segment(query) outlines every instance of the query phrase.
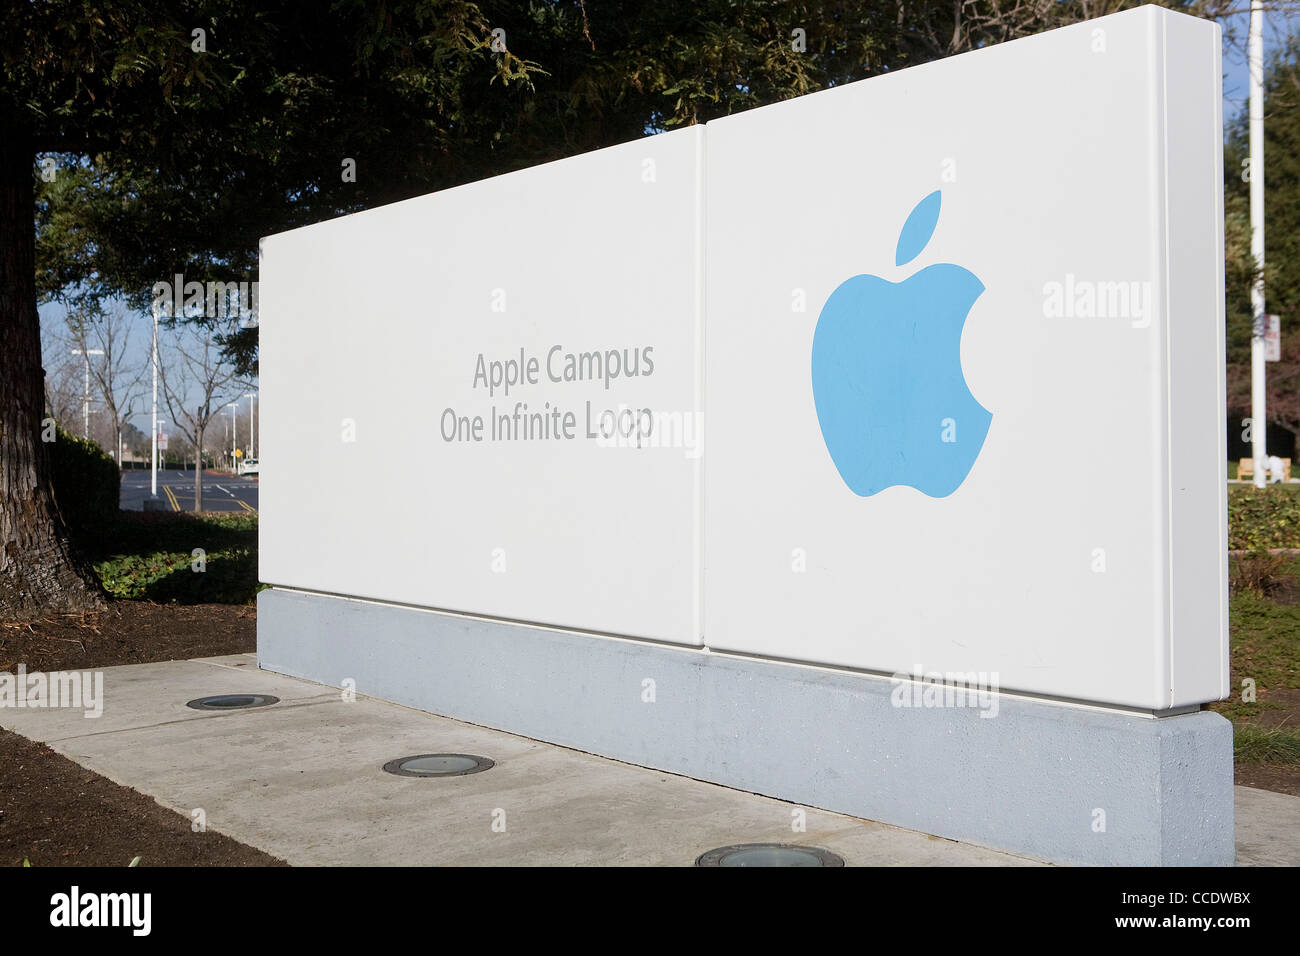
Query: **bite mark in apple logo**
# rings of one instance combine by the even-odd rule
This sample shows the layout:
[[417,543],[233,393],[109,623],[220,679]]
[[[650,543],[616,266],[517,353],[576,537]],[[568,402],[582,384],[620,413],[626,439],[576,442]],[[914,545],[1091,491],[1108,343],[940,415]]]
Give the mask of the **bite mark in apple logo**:
[[[978,278],[960,265],[931,264],[896,284],[874,275],[858,275],[844,281],[831,293],[819,315],[812,344],[812,380],[814,401],[825,445],[843,481],[853,493],[866,498],[894,485],[910,486],[930,497],[948,497],[965,481],[981,450],[993,416],[975,400],[966,383],[960,360],[960,341],[967,314],[985,288]],[[903,266],[915,259],[930,241],[938,221],[941,195],[938,189],[918,202],[903,225],[896,250],[896,266]]]

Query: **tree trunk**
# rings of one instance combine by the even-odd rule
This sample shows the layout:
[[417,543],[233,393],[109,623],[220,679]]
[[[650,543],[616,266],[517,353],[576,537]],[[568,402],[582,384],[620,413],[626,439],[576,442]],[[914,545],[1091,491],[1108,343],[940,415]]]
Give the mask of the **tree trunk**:
[[201,423],[196,431],[197,443],[196,451],[195,484],[195,510],[196,514],[202,511],[202,479],[203,475],[202,454],[204,431]]
[[88,565],[75,554],[51,489],[49,457],[41,438],[44,409],[44,385],[35,284],[34,205],[34,153],[30,134],[7,116],[0,116],[0,291],[0,621],[27,620],[50,613],[75,612],[102,606],[102,593]]

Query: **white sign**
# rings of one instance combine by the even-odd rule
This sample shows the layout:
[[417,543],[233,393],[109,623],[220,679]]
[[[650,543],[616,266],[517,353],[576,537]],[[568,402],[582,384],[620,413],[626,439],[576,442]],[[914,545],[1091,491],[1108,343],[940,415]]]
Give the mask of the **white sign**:
[[164,451],[168,450],[168,435],[160,430],[158,437],[157,447],[160,451]]
[[737,115],[708,124],[707,200],[705,634],[709,647],[883,672],[995,674],[1002,689],[1156,709],[1219,698],[1227,691],[1223,269],[1219,30],[1209,22],[1147,7]]
[[1223,260],[1219,29],[1210,22],[1147,7],[265,239],[261,275],[262,442],[280,465],[261,484],[261,580],[276,585],[881,673],[986,673],[1004,690],[1156,710],[1217,699],[1227,691]]
[[278,464],[261,483],[260,575],[268,583],[498,617],[687,643],[699,642],[700,368],[702,127],[591,153],[264,239],[260,275],[263,451]]
[[1267,325],[1265,336],[1265,361],[1276,362],[1281,360],[1280,317],[1276,315],[1266,315]]

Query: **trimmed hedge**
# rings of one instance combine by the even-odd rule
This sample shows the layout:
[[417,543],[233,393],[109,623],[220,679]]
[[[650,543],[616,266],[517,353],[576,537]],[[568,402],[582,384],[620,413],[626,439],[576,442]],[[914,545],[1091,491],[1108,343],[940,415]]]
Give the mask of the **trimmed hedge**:
[[1300,485],[1273,484],[1261,489],[1250,486],[1232,486],[1228,491],[1229,525],[1229,550],[1250,550],[1280,548],[1300,548]]
[[109,527],[117,518],[120,500],[120,471],[116,462],[94,442],[74,436],[58,426],[56,440],[48,445],[50,457],[53,490],[56,502],[70,530],[75,534],[99,532]]

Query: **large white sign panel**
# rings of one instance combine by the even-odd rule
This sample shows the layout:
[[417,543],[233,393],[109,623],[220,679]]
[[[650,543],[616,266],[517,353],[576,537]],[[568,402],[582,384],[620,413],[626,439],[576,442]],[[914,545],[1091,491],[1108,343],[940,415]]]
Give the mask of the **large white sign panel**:
[[699,642],[700,242],[702,128],[658,136],[267,238],[263,241],[261,275],[262,444],[260,577],[271,584],[582,629],[692,643]]
[[709,124],[707,159],[705,634],[709,647],[892,673],[990,673],[1003,689],[1157,710],[1219,698],[1227,692],[1222,204],[1219,30],[1212,24],[1149,7],[767,107]]
[[1160,711],[1219,698],[1227,692],[1223,263],[1219,30],[1215,25],[1150,6],[708,123],[265,239],[262,266],[262,580],[276,585],[884,673],[976,679],[1004,690]]

